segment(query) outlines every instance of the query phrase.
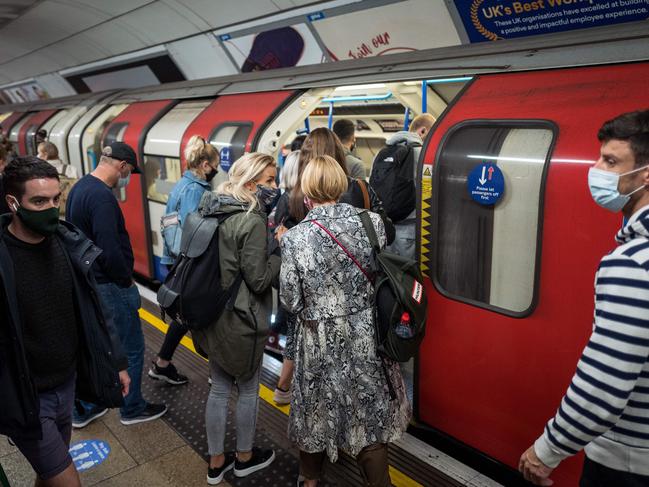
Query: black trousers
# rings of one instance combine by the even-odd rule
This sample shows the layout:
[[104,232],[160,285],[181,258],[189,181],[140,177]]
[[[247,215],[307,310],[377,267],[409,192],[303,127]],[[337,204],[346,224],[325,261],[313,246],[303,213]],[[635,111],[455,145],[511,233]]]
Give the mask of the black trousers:
[[165,336],[165,338],[158,355],[162,360],[171,361],[174,353],[183,337],[188,331],[186,328],[175,321],[173,321],[169,326],[168,330]]
[[649,476],[645,476],[617,470],[605,466],[591,460],[586,457],[584,463],[582,474],[579,485],[581,487],[649,487]]

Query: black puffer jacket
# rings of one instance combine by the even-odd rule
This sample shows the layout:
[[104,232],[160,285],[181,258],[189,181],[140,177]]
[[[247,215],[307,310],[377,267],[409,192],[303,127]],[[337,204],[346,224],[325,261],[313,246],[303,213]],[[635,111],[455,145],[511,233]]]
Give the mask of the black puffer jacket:
[[[127,363],[110,316],[103,312],[91,266],[101,251],[75,227],[68,223],[61,221],[55,237],[62,243],[73,269],[74,291],[77,317],[81,328],[79,336],[80,342],[77,371],[76,397],[108,407],[117,407],[123,403],[118,371],[126,369]],[[10,254],[2,237],[12,219],[12,215],[3,215],[0,220],[0,433],[15,438],[40,439],[42,435],[39,417],[39,405],[37,391],[32,378],[26,356],[14,277],[14,267]]]

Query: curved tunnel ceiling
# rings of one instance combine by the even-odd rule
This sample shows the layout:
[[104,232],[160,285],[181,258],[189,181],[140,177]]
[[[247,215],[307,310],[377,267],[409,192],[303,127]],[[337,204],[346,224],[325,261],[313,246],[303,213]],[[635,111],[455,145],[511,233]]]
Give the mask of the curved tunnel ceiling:
[[310,0],[130,0],[3,0],[0,4],[0,84],[9,83],[138,50],[215,29],[321,2]]

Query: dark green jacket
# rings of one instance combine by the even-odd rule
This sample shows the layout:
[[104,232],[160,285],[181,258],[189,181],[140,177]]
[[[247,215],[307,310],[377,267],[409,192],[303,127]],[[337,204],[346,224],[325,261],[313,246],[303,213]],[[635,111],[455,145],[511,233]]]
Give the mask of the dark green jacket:
[[205,198],[201,204],[201,213],[214,215],[233,214],[218,227],[219,248],[222,284],[225,289],[232,284],[240,271],[243,279],[235,301],[233,311],[225,310],[217,322],[205,329],[192,332],[194,341],[198,348],[230,375],[242,381],[249,379],[260,365],[267,335],[272,308],[272,284],[277,282],[281,260],[277,255],[268,255],[267,218],[265,214],[258,211],[247,212],[248,206],[229,197],[218,195],[211,203],[212,210],[206,209]]

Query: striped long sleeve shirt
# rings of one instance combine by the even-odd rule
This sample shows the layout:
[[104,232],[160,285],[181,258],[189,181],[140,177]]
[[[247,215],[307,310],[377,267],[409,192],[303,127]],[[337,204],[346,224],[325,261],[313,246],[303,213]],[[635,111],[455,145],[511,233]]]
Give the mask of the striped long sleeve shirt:
[[624,228],[615,236],[619,246],[601,260],[595,279],[595,306],[593,331],[578,363],[576,372],[555,416],[547,423],[543,435],[536,440],[534,448],[541,461],[550,467],[556,467],[561,460],[583,449],[590,459],[613,469],[649,476],[649,205],[635,213]]

